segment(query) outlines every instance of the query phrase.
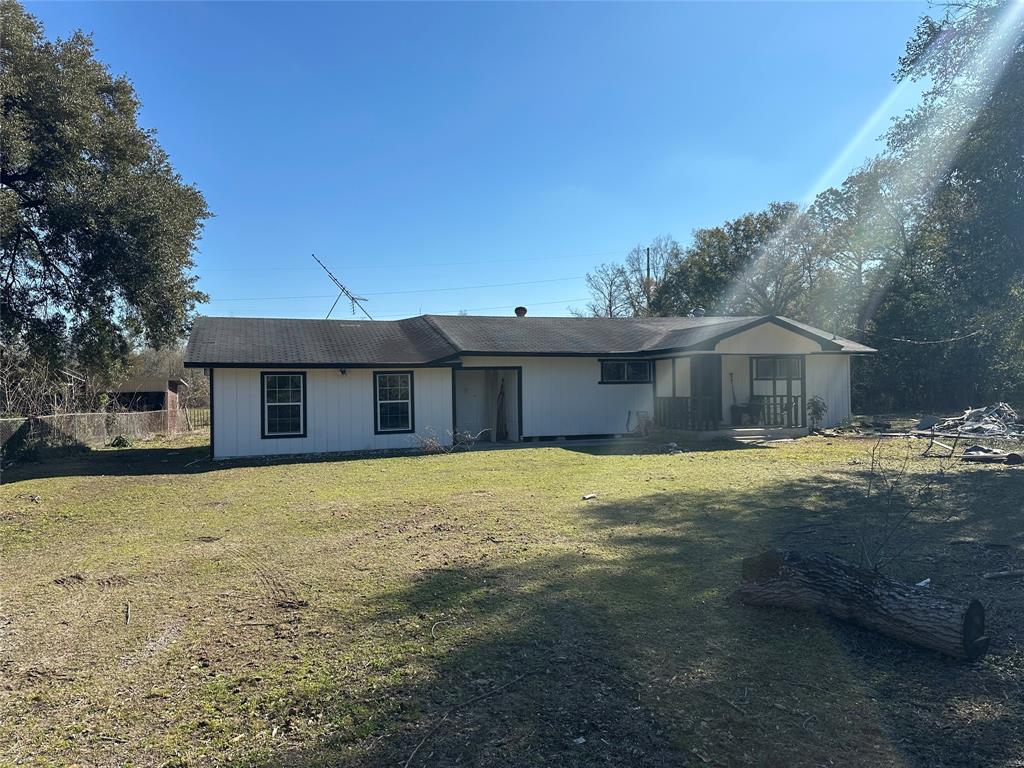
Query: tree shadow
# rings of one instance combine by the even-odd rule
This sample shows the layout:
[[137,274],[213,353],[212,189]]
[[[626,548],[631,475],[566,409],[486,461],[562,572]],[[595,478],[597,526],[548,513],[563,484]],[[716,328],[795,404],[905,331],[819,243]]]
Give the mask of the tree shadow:
[[[995,652],[980,664],[959,662],[811,614],[745,607],[734,596],[741,558],[771,545],[848,555],[862,498],[850,475],[791,480],[757,491],[660,493],[627,503],[585,505],[579,540],[535,554],[421,570],[402,587],[374,597],[367,623],[397,636],[411,649],[405,661],[369,686],[356,679],[323,688],[293,705],[301,715],[317,713],[341,725],[317,744],[275,754],[265,765],[496,765],[509,766],[842,765],[1005,766],[1020,756],[1018,674],[1024,656],[1013,638],[1024,626],[1010,591],[959,572],[969,565],[944,542],[967,532],[980,541],[1020,529],[1024,512],[1010,503],[946,522],[925,515],[908,526],[921,545],[900,570],[932,575],[934,587],[953,597],[981,596],[990,609]],[[991,482],[1020,499],[1024,475],[968,471],[949,480],[954,494],[976,499]],[[345,652],[343,638],[337,647],[318,649],[327,657]]]
[[[8,462],[2,469],[2,482],[6,484],[29,480],[60,477],[97,476],[132,476],[200,474],[235,468],[301,464],[331,463],[423,455],[430,453],[420,448],[336,453],[298,454],[220,459],[211,459],[209,444],[175,447],[144,446],[136,448],[110,449],[95,449],[79,444],[72,449],[53,453],[35,461]],[[474,447],[472,451],[527,450],[538,448],[555,448],[597,456],[662,454],[666,452],[664,444],[658,441],[640,440],[608,440],[603,442],[576,443],[572,441],[487,445]],[[679,452],[695,452],[761,448],[766,446],[720,441],[712,443],[696,443],[679,446]],[[454,461],[463,452],[455,451],[450,454]]]
[[110,449],[97,449],[81,446],[74,451],[36,461],[10,463],[3,468],[3,480],[5,484],[28,480],[59,477],[104,476],[189,475],[208,473],[237,468],[358,461],[370,458],[391,458],[399,456],[424,455],[424,451],[415,449],[366,452],[302,454],[224,459],[211,459],[209,444],[196,446],[170,447],[145,446],[138,448]]

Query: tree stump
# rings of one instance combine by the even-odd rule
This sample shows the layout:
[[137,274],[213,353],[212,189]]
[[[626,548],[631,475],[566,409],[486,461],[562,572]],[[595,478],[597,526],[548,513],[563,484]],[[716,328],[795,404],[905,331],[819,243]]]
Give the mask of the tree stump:
[[985,634],[984,608],[977,599],[964,604],[862,568],[830,555],[804,556],[792,551],[773,550],[743,560],[742,569],[743,582],[738,594],[747,605],[781,607],[802,610],[817,610],[868,629],[958,658],[978,659],[988,651],[989,639]]

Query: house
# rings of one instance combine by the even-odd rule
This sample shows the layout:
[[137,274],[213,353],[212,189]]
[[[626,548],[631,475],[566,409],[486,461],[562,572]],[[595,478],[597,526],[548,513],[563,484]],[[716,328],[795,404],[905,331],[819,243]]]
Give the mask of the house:
[[484,440],[513,442],[624,435],[647,422],[700,435],[716,435],[727,429],[781,430],[780,435],[807,432],[807,398],[818,396],[828,405],[823,425],[834,425],[850,414],[850,356],[874,352],[864,345],[783,317],[532,318],[520,307],[516,317],[426,315],[395,321],[325,320],[199,317],[193,326],[184,365],[205,368],[210,380],[212,454],[216,458],[415,447],[428,437],[450,445],[454,436],[473,435]]

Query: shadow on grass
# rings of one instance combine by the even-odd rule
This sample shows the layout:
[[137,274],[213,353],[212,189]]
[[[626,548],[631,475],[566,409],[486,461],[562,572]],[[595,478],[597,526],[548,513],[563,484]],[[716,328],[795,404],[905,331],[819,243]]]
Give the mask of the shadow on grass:
[[[147,446],[121,449],[92,449],[84,445],[34,461],[8,463],[3,467],[3,483],[42,478],[84,476],[133,476],[183,474],[199,474],[233,468],[352,461],[422,455],[428,453],[418,448],[338,453],[299,454],[214,460],[210,456],[209,445],[174,447]],[[597,456],[645,455],[666,453],[664,443],[657,441],[610,439],[606,441],[561,441],[515,444],[482,445],[472,448],[473,452],[555,448]],[[679,444],[680,452],[695,452],[758,448],[765,447],[732,441],[718,441],[707,443]],[[452,452],[451,459],[456,461],[461,452]]]
[[[274,755],[265,765],[671,766],[688,765],[1009,766],[1021,753],[1019,679],[1023,653],[1011,639],[1024,625],[1011,592],[980,595],[995,613],[996,652],[982,663],[964,664],[810,614],[744,607],[733,596],[742,557],[770,545],[833,552],[849,557],[862,497],[850,476],[783,481],[761,492],[654,494],[630,503],[587,505],[582,535],[559,550],[471,563],[468,557],[447,567],[420,571],[401,589],[375,597],[367,631],[406,648],[402,658],[368,679],[343,670],[291,705],[299,717],[326,718],[333,734],[315,745]],[[1011,499],[1024,493],[1024,473],[965,472],[949,479],[953,496],[976,499],[993,482],[1008,496],[961,520],[915,519],[910,526],[920,559],[901,564],[906,572],[927,566],[936,588],[956,598],[1002,588],[955,575],[966,563],[941,561],[949,538],[969,530],[975,539],[997,539],[1020,529],[1024,513]],[[319,637],[316,652],[326,660],[345,652],[344,640],[332,647]]]
[[423,455],[423,451],[415,449],[352,453],[333,453],[288,455],[215,460],[210,457],[210,447],[205,445],[174,447],[147,446],[138,448],[114,449],[91,449],[84,446],[60,456],[48,457],[38,461],[17,462],[6,465],[3,470],[3,483],[43,478],[85,476],[127,476],[200,474],[235,468],[364,460],[368,458],[386,458],[400,456]]

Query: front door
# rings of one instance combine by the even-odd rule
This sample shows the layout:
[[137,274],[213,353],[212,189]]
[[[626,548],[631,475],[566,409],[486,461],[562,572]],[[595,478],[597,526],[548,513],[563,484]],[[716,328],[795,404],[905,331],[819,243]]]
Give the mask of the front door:
[[699,417],[705,417],[716,425],[722,420],[722,364],[720,355],[697,355],[691,358],[691,395],[697,405]]

